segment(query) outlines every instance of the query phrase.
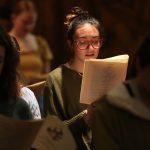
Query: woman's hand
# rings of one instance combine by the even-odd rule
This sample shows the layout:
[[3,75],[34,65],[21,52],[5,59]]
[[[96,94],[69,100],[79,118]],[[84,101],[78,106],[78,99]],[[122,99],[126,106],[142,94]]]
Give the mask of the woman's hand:
[[90,126],[92,122],[92,117],[94,110],[95,110],[97,101],[95,101],[95,102],[89,105],[88,106],[86,110],[85,109],[85,113],[83,117],[85,122],[86,122],[86,125],[87,123],[89,127]]

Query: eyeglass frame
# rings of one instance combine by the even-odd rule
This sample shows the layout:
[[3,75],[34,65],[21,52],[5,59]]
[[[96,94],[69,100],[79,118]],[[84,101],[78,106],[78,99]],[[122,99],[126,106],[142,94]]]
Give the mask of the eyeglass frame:
[[97,47],[95,48],[92,43],[94,41],[85,41],[88,42],[88,46],[87,44],[86,48],[82,49],[79,47],[78,42],[79,42],[81,41],[75,40],[72,42],[76,43],[77,47],[81,50],[86,50],[89,45],[90,45],[95,49],[97,49],[101,47],[102,45],[102,39],[99,38],[98,42],[99,40],[99,47]]

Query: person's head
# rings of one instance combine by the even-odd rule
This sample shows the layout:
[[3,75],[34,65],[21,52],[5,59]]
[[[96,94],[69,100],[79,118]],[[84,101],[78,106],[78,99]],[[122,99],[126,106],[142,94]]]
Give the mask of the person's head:
[[97,19],[96,19],[90,15],[87,11],[85,11],[78,7],[73,7],[70,12],[70,13],[66,15],[65,24],[67,28],[67,40],[70,47],[73,51],[74,55],[73,58],[83,62],[85,59],[92,58],[97,58],[99,51],[99,50],[102,45],[102,31],[101,26]]
[[18,75],[17,68],[19,64],[19,51],[18,53],[19,48],[15,39],[9,36],[5,30],[1,27],[0,28],[0,92],[0,97],[5,97],[9,98],[10,97],[14,97],[18,95],[19,94],[18,85]]
[[34,28],[36,23],[37,17],[37,13],[36,8],[34,4],[31,0],[22,0],[20,1],[14,5],[13,9],[12,10],[11,16],[12,18],[13,28],[16,28],[22,35],[26,35],[28,33],[32,32],[32,31]]

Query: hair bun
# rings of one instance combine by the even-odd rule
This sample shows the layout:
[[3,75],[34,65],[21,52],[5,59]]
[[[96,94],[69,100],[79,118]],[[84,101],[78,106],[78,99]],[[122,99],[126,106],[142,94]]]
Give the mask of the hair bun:
[[77,17],[81,15],[88,15],[88,11],[84,11],[82,8],[78,7],[73,7],[70,12],[70,13],[67,14],[65,20],[64,25],[65,23],[66,27],[69,27],[72,21]]

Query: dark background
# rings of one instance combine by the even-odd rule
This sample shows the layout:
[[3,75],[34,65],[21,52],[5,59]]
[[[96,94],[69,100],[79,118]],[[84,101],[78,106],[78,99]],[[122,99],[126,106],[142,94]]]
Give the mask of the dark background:
[[[88,10],[93,16],[103,23],[105,34],[105,41],[103,46],[101,50],[101,55],[103,58],[126,53],[130,55],[129,71],[132,64],[135,51],[139,46],[143,39],[146,34],[150,33],[150,0],[34,0],[37,6],[39,15],[37,25],[34,32],[41,35],[46,38],[53,52],[55,58],[53,62],[53,69],[65,61],[68,55],[65,39],[64,25],[63,24],[65,15],[66,15],[72,6],[79,6],[83,8]],[[0,6],[5,5],[10,6],[17,0],[0,0]]]

